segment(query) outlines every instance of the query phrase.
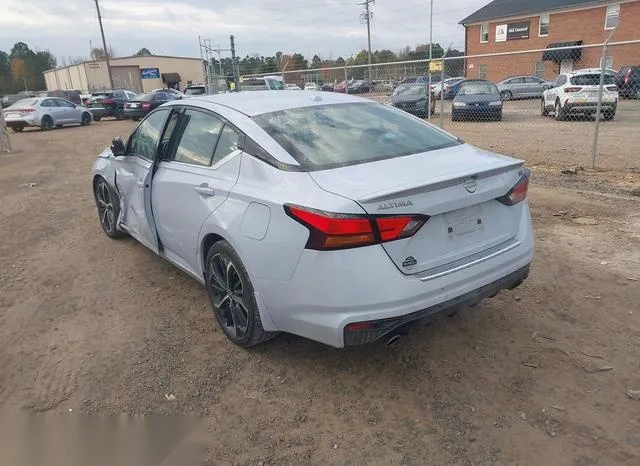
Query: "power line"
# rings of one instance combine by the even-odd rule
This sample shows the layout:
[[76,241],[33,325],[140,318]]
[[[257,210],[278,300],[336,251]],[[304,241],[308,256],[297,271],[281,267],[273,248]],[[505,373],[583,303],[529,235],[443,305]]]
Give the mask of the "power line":
[[109,53],[107,48],[105,36],[103,28],[101,15],[98,0],[95,1],[100,29],[102,39],[104,55],[105,56],[108,75],[111,89],[114,89],[113,79],[110,64],[109,57]]

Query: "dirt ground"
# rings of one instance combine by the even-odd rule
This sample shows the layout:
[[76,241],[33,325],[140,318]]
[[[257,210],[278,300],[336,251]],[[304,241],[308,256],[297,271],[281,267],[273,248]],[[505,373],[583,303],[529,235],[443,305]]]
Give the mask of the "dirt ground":
[[[104,120],[90,126],[11,135],[14,152],[0,157],[0,413],[198,416],[202,421],[202,455],[212,464],[267,465],[285,464],[388,465],[640,465],[640,403],[626,394],[640,386],[640,198],[600,187],[599,173],[558,176],[552,168],[535,172],[530,198],[537,243],[532,275],[521,287],[430,326],[418,328],[394,347],[369,346],[340,351],[287,334],[250,352],[231,345],[217,327],[202,286],[132,240],[112,241],[101,232],[90,188],[90,168],[95,156],[116,135],[126,136],[134,124]],[[619,173],[606,175],[640,187],[640,175]],[[574,223],[583,216],[598,221],[594,226]],[[544,166],[544,160],[532,158],[527,163]]]

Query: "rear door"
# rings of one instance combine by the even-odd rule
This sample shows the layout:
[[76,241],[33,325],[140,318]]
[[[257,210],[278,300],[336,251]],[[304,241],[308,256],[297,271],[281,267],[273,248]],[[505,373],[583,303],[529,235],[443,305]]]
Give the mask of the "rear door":
[[75,112],[74,111],[73,103],[64,99],[55,98],[55,103],[57,107],[56,114],[58,118],[56,122],[58,124],[63,124],[76,123],[74,116]]
[[525,77],[525,84],[527,91],[527,97],[541,97],[543,90],[543,81],[538,78],[534,77]]
[[174,140],[163,161],[159,163],[157,171],[154,176],[152,203],[155,221],[164,254],[180,266],[198,275],[198,240],[201,228],[205,221],[227,198],[239,175],[241,147],[244,137],[241,132],[218,116],[210,112],[197,109],[187,108],[181,115]]

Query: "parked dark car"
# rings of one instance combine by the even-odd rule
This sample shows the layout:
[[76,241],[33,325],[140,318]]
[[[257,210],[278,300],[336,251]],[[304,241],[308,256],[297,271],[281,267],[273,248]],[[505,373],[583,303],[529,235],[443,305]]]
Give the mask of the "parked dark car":
[[616,76],[616,83],[620,97],[640,99],[640,65],[635,65],[631,66],[623,66],[618,72]]
[[92,114],[94,120],[97,121],[104,117],[113,117],[118,120],[124,119],[124,105],[130,100],[135,97],[136,94],[127,90],[115,90],[113,91],[105,91],[92,93],[91,96],[85,104]]
[[502,120],[503,103],[498,89],[494,83],[484,80],[465,80],[462,85],[452,104],[452,121],[467,120],[473,121],[492,120]]
[[348,94],[358,94],[372,92],[373,86],[370,82],[362,80],[356,80],[349,84],[348,89]]
[[5,108],[10,106],[26,97],[16,94],[12,94],[8,95],[2,96],[1,103],[2,108]]
[[[429,75],[423,75],[421,76],[407,78],[401,81],[400,84],[421,83],[429,83]],[[431,73],[431,85],[439,83],[442,77],[440,73]],[[449,78],[446,74],[444,77],[445,80]]]
[[76,90],[51,90],[49,91],[45,91],[38,96],[41,97],[56,97],[64,99],[72,102],[77,105],[82,105],[82,102],[80,92]]
[[323,91],[332,92],[334,91],[334,85],[329,83],[326,83],[321,86],[321,90]]
[[[418,83],[400,84],[394,91],[391,97],[391,103],[394,107],[423,118],[427,116],[428,101],[425,84]],[[435,97],[432,93],[431,100],[430,114],[433,115],[435,108]]]
[[124,111],[124,116],[133,120],[136,121],[145,116],[152,110],[169,101],[176,100],[173,94],[167,92],[158,91],[147,94],[141,94],[136,96],[125,104]]

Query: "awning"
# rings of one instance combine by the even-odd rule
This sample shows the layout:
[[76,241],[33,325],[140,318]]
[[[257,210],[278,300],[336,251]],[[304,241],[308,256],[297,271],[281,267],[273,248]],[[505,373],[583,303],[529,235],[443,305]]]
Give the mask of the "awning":
[[176,73],[163,73],[162,76],[162,81],[166,83],[170,83],[168,82],[174,83],[181,82],[180,74]]
[[543,52],[542,61],[551,61],[560,62],[564,60],[569,60],[576,61],[581,58],[582,48],[581,48],[583,41],[579,40],[580,41],[561,42],[549,44],[546,48],[547,50]]

